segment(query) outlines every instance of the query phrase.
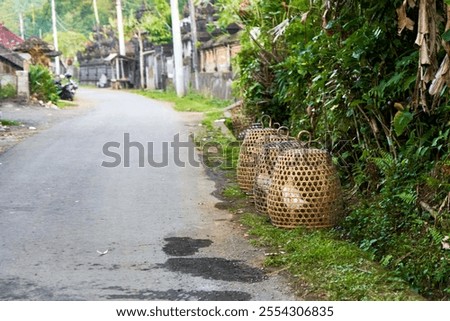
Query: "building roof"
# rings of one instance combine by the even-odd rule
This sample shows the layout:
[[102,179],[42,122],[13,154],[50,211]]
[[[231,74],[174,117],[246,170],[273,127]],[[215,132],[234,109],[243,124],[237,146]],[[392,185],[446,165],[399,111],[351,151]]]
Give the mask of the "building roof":
[[126,56],[120,55],[117,53],[110,53],[107,57],[103,59],[105,61],[110,63],[118,57],[119,58],[127,60],[134,60]]
[[0,22],[0,44],[9,49],[13,49],[16,46],[22,43],[23,43],[24,40],[17,35],[12,32],[2,24]]
[[0,45],[0,61],[7,61],[18,69],[23,70],[24,60],[19,54],[15,53],[1,44]]
[[233,34],[224,34],[220,36],[210,40],[202,44],[201,49],[210,49],[215,47],[222,46],[230,44],[236,44],[240,42],[240,38],[242,34],[242,31],[239,31]]
[[60,56],[62,52],[58,51],[55,51],[53,46],[41,39],[37,37],[30,37],[14,48],[14,51],[18,52],[29,53],[33,50],[36,50],[37,48],[44,54],[48,57],[53,57]]

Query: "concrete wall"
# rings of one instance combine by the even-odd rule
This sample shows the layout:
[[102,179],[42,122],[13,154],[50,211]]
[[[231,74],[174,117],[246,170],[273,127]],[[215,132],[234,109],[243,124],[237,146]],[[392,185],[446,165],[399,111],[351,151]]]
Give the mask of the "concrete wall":
[[16,76],[14,75],[8,74],[4,74],[0,73],[0,87],[3,86],[7,85],[11,85],[16,86]]
[[204,48],[200,50],[200,70],[207,73],[220,72],[226,73],[230,71],[232,64],[232,60],[237,54],[240,50],[240,44],[225,44],[208,48]]
[[16,89],[17,87],[17,93],[18,97],[24,98],[27,99],[30,97],[30,91],[29,76],[29,72],[27,71],[16,71],[17,80],[17,84]]
[[[221,72],[216,72],[208,73],[202,72],[204,73],[199,73],[199,92],[207,96],[210,96],[221,99],[232,99],[232,73],[230,72],[225,73]],[[194,83],[194,77],[192,74],[191,79],[191,83]]]
[[16,70],[10,64],[0,61],[0,86],[4,86],[8,84],[15,86],[16,86],[16,73],[15,75]]
[[29,79],[28,64],[23,63],[27,71],[18,70],[9,64],[5,62],[0,61],[0,86],[11,85],[16,88],[17,96],[21,98],[28,99],[30,96],[30,88]]
[[108,79],[115,78],[115,74],[113,69],[110,64],[103,62],[97,62],[99,63],[81,64],[79,69],[79,73],[78,75],[80,84],[85,85],[96,85],[99,81],[102,74],[105,74]]

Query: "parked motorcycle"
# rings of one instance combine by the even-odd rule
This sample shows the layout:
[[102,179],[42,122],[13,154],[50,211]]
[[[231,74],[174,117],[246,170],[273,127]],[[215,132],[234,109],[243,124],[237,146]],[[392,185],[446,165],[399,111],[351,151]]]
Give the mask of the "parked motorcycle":
[[75,94],[76,90],[78,89],[78,85],[71,79],[72,75],[68,73],[67,72],[64,76],[67,80],[66,84],[62,84],[62,82],[60,78],[59,78],[55,80],[55,86],[56,84],[58,94],[60,99],[73,101]]

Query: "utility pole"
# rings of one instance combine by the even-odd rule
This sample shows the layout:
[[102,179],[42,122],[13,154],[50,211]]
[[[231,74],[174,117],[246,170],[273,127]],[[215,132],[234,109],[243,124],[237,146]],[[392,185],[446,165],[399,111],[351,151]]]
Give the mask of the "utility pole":
[[189,4],[190,17],[191,23],[192,47],[192,54],[194,74],[195,88],[196,90],[200,90],[199,89],[198,58],[197,44],[198,40],[197,35],[196,14],[195,11],[194,0],[188,0]]
[[[57,34],[56,19],[56,15],[55,0],[51,0],[52,18],[53,31],[53,35],[54,45],[55,51],[58,51],[58,41]],[[60,74],[60,61],[59,56],[56,56],[55,59],[55,74],[58,75]]]
[[99,16],[98,11],[97,4],[97,0],[93,0],[93,5],[95,18],[96,22],[96,26],[99,26],[100,24]]
[[139,44],[139,60],[140,80],[140,89],[144,89],[145,85],[144,72],[144,54],[143,41],[141,31],[139,26],[138,25],[137,32],[137,36]]
[[23,39],[25,39],[24,32],[23,16],[22,13],[19,13],[19,22],[21,37]]
[[179,14],[178,7],[178,0],[170,0],[171,11],[172,25],[173,47],[174,51],[175,83],[176,91],[178,97],[182,97],[186,94],[185,90],[184,81],[183,62],[182,57],[182,46],[181,35]]
[[119,54],[123,56],[127,55],[126,54],[125,48],[124,33],[122,10],[121,0],[116,0],[117,20],[118,27],[119,45]]

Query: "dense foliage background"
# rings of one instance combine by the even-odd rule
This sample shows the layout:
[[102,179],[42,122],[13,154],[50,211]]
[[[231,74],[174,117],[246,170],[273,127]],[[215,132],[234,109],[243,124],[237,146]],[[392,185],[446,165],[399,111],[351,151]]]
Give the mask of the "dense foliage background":
[[[450,112],[448,81],[432,96],[428,91],[434,77],[427,79],[424,75],[435,75],[440,65],[450,53],[448,30],[448,1],[427,1],[427,21],[433,24],[425,38],[428,42],[428,63],[423,63],[423,54],[415,42],[419,31],[420,1],[352,1],[346,0],[316,1],[294,0],[289,1],[261,0],[246,1],[222,0],[217,4],[225,10],[221,20],[239,19],[244,27],[243,48],[237,60],[238,70],[237,91],[244,99],[246,113],[253,115],[269,114],[276,120],[297,131],[305,129],[311,131],[316,139],[331,152],[340,172],[342,182],[346,190],[347,216],[339,229],[342,237],[350,239],[372,254],[374,259],[397,271],[398,276],[410,282],[420,293],[433,298],[450,298],[450,251],[444,237],[450,233],[449,197],[450,191],[450,160],[449,156]],[[399,21],[398,8],[403,9],[409,20]],[[409,24],[400,32],[400,22]]]

